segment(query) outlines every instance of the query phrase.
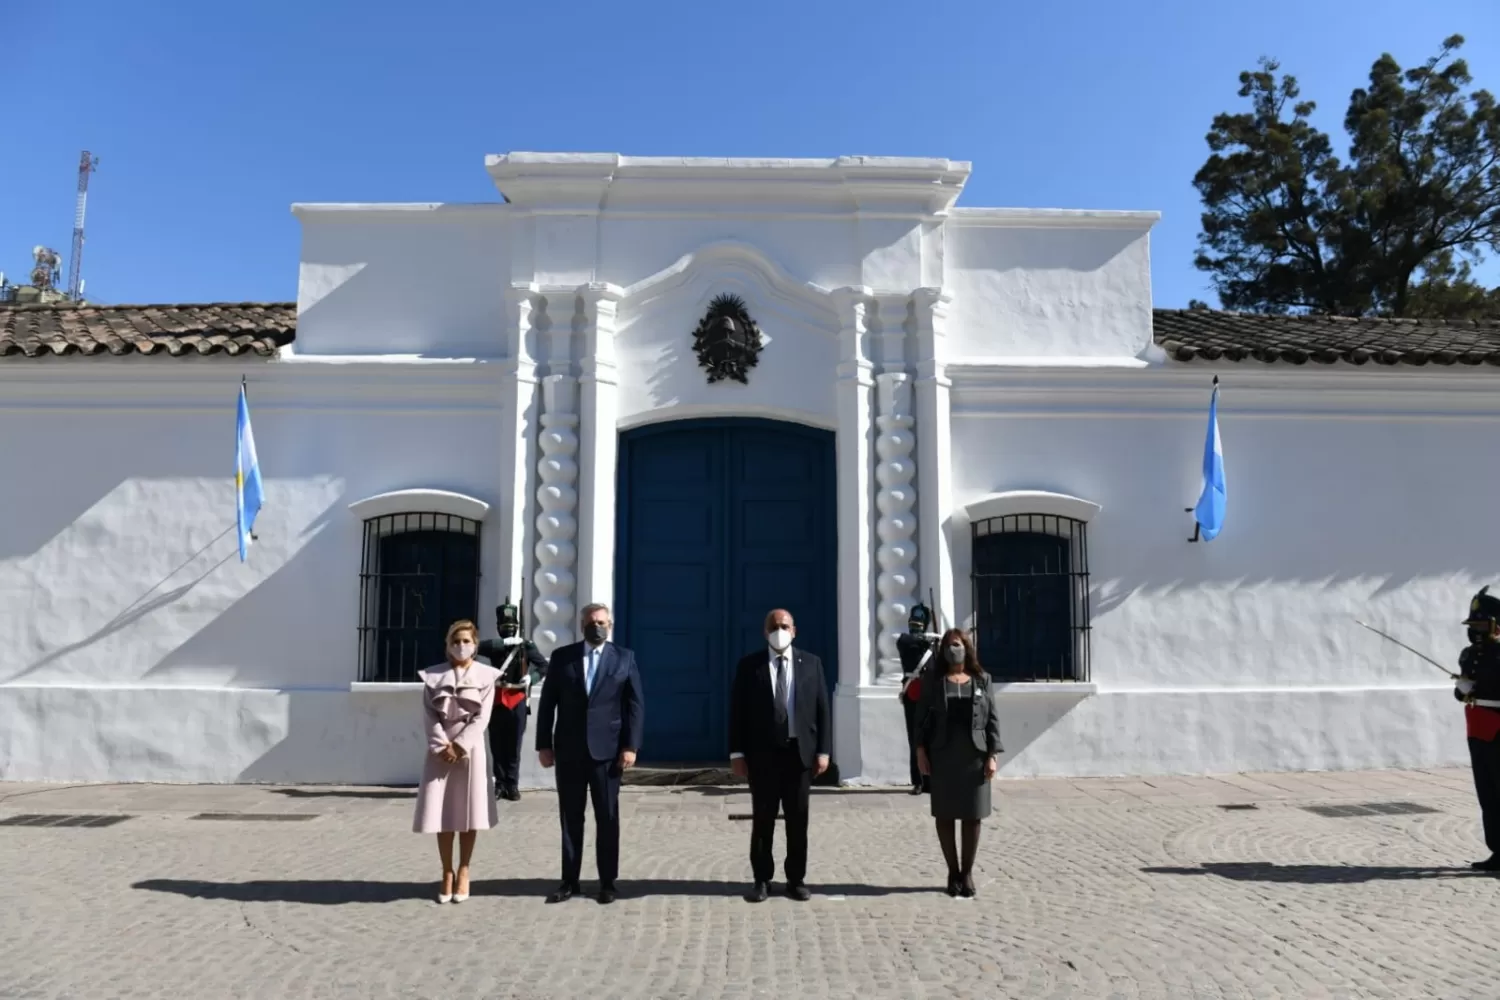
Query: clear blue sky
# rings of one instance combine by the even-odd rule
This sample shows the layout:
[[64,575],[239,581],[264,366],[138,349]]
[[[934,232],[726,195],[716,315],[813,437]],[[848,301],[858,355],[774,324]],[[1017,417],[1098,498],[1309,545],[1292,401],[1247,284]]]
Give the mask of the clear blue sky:
[[483,154],[522,150],[725,156],[923,155],[971,160],[974,168],[962,205],[1161,210],[1153,239],[1154,296],[1161,307],[1212,296],[1192,263],[1200,207],[1190,179],[1207,154],[1203,138],[1214,113],[1238,106],[1236,74],[1267,53],[1298,76],[1342,150],[1341,120],[1348,96],[1383,50],[1408,66],[1429,57],[1447,34],[1462,32],[1476,84],[1500,92],[1500,3],[1494,0],[1269,0],[1251,5],[1189,0],[1079,0],[1049,4],[990,0],[675,2],[292,0],[73,0],[64,4],[0,0],[0,84],[8,112],[0,146],[0,269],[24,281],[32,245],[45,243],[68,255],[78,152],[90,148],[102,161],[91,185],[84,273],[89,297],[106,302],[289,300],[295,296],[299,233],[288,206],[295,201],[491,201],[498,198],[483,169]]

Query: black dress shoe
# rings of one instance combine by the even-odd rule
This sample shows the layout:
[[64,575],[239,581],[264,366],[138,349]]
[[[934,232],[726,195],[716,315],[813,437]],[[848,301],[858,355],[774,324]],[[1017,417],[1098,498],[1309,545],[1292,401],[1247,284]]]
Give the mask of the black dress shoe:
[[909,793],[914,796],[917,796],[923,794],[923,786],[919,783],[913,785]]
[[751,891],[743,897],[748,902],[757,903],[766,901],[769,894],[769,884],[766,882],[756,881],[753,886]]
[[794,885],[788,884],[786,891],[788,898],[801,902],[810,900],[811,894],[805,885],[799,883]]
[[949,897],[958,897],[962,888],[962,877],[957,873],[949,873],[946,890]]
[[521,797],[519,789],[512,787],[505,789],[502,793],[501,797],[510,801],[519,801]]
[[1490,858],[1472,863],[1471,867],[1475,870],[1493,872],[1500,871],[1500,855],[1492,855]]
[[617,898],[617,890],[613,884],[602,884],[597,897],[598,904],[607,905],[613,903]]
[[977,894],[977,890],[972,875],[963,875],[960,892],[960,896],[964,898],[974,898]]
[[558,889],[548,896],[546,902],[550,904],[560,903],[566,901],[571,898],[579,891],[579,886],[575,883],[563,883]]

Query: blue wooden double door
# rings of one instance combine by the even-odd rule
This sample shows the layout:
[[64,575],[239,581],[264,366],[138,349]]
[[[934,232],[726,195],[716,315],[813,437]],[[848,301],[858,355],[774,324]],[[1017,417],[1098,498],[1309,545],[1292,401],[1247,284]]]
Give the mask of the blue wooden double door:
[[796,646],[823,659],[831,692],[837,671],[835,447],[833,432],[770,420],[726,418],[675,422],[628,431],[620,438],[615,619],[617,641],[635,651],[646,692],[646,723],[641,758],[644,763],[721,763],[727,756],[727,705],[734,666],[743,654],[766,649],[762,623],[770,609],[787,608],[797,624]]

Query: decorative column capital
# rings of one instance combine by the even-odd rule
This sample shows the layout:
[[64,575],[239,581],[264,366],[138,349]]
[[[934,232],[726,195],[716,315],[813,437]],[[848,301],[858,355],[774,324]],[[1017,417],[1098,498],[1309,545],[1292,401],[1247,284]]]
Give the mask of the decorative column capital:
[[915,290],[912,295],[916,356],[916,369],[918,378],[948,384],[945,373],[947,320],[952,299],[948,292],[939,287],[924,287]]
[[874,298],[878,331],[873,337],[875,359],[883,370],[904,370],[906,363],[906,343],[911,297],[908,293],[885,292],[877,294]]
[[840,361],[835,372],[840,380],[852,380],[863,386],[873,385],[872,377],[873,363],[870,357],[869,330],[871,314],[874,307],[873,292],[866,286],[850,286],[835,290],[831,295],[840,320]]
[[536,359],[533,354],[535,325],[538,314],[537,286],[529,283],[513,283],[505,292],[505,319],[502,334],[505,358],[502,367],[504,374],[530,382],[536,382]]
[[590,283],[577,287],[576,294],[582,307],[581,328],[583,339],[580,367],[582,380],[617,384],[615,344],[615,328],[619,303],[623,296],[623,289],[607,283]]

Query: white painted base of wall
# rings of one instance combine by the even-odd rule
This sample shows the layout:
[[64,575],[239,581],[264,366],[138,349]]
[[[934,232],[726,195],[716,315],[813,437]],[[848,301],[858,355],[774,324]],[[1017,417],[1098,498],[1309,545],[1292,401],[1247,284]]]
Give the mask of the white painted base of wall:
[[[416,784],[424,752],[417,696],[394,692],[288,689],[51,687],[0,685],[0,780],[106,782]],[[1002,777],[1150,775],[1461,766],[1468,761],[1462,710],[1447,686],[1392,688],[1088,692],[1088,686],[1025,686],[997,694],[1003,740]],[[905,785],[909,779],[902,708],[888,687],[835,695],[835,752],[844,780],[857,784]],[[536,763],[533,728],[528,726],[521,781],[524,788],[552,788],[552,774]]]

